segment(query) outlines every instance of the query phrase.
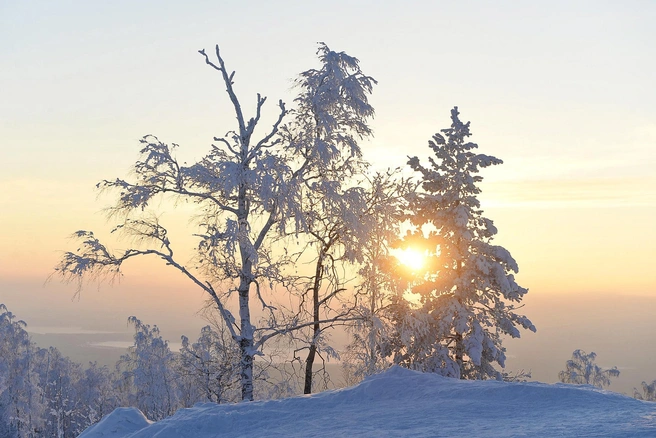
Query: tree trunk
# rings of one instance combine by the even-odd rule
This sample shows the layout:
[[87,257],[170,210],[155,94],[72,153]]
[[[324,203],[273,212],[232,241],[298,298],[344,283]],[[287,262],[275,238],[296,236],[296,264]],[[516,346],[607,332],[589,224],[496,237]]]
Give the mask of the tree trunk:
[[239,295],[241,332],[241,336],[239,344],[241,355],[241,370],[240,375],[241,379],[242,401],[253,401],[253,395],[253,329],[250,322],[249,299],[249,288],[250,284],[242,279],[239,290]]
[[[455,333],[455,359],[458,365],[460,372],[459,379],[464,379],[464,352],[465,350],[463,340],[463,335],[460,333]],[[456,266],[457,277],[460,278],[462,269],[464,268],[464,261],[458,260]],[[458,245],[461,246],[462,239],[460,237],[458,240]],[[463,304],[459,296],[458,301],[461,306]],[[459,205],[460,200],[456,201],[456,205]]]
[[320,325],[318,321],[320,321],[319,308],[319,294],[323,272],[323,262],[325,255],[325,250],[322,250],[317,261],[312,293],[313,293],[313,334],[308,355],[306,359],[304,390],[304,394],[312,394],[313,365],[317,350],[316,341],[320,333]]
[[464,353],[464,348],[463,337],[461,333],[456,333],[455,338],[455,359],[457,363],[460,370],[460,374],[459,378],[464,380],[464,363],[463,359]]
[[316,353],[317,347],[316,349],[316,344],[312,343],[310,346],[308,355],[306,359],[305,376],[304,394],[311,394],[312,392],[313,365]]
[[[374,328],[374,320],[373,320],[376,309],[376,305],[378,297],[379,287],[378,282],[374,280],[372,283],[370,305],[370,320],[368,321],[369,327],[369,334],[368,338],[369,345],[367,346],[369,350],[369,362],[367,371],[367,375],[372,375],[376,372],[377,354],[375,347],[376,343]],[[375,261],[372,267],[374,278],[378,277],[378,271]]]
[[249,299],[250,286],[253,280],[253,276],[252,272],[255,255],[255,249],[249,237],[248,210],[246,199],[246,191],[243,185],[239,191],[238,237],[239,249],[241,261],[240,283],[238,288],[239,300],[240,332],[240,336],[239,343],[241,355],[241,370],[240,375],[242,395],[242,401],[253,401],[253,383],[254,329],[251,323]]

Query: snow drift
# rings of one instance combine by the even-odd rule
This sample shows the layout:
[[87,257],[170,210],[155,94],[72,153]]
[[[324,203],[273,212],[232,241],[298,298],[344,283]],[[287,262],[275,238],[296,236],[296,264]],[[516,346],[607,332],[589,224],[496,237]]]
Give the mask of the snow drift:
[[465,381],[393,367],[386,372],[369,378],[354,387],[286,399],[226,405],[207,403],[197,404],[192,408],[179,410],[175,415],[155,423],[149,423],[138,410],[131,408],[118,409],[84,432],[79,438],[140,438],[153,437],[162,438],[269,437],[274,436],[297,437],[337,437],[342,436],[387,437],[522,436],[571,436],[656,437],[656,403],[639,401],[626,396],[584,385],[529,383],[512,383],[493,381]]
[[124,437],[142,429],[153,423],[147,419],[142,412],[135,408],[130,408],[122,407],[116,409],[110,414],[106,416],[99,422],[85,430],[79,437]]

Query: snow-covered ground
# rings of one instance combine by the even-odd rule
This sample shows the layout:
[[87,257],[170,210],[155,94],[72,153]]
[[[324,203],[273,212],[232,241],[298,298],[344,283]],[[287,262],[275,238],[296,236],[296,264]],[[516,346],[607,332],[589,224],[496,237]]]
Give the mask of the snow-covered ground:
[[623,395],[586,386],[534,383],[511,383],[492,381],[462,381],[395,367],[384,373],[371,377],[353,387],[312,395],[279,400],[223,405],[207,403],[180,410],[173,416],[152,424],[135,408],[119,408],[83,433],[79,438],[147,438],[284,437],[507,437],[656,437],[656,403],[639,401]]

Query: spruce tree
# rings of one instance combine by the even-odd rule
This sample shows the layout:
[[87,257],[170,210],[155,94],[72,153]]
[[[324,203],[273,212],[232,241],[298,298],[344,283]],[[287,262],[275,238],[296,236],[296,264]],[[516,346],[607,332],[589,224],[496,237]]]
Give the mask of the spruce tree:
[[507,249],[491,244],[497,230],[492,221],[484,216],[477,196],[482,192],[478,186],[482,179],[478,170],[503,163],[495,157],[474,153],[478,145],[467,140],[470,135],[470,124],[461,122],[457,106],[451,112],[452,126],[434,135],[428,145],[434,154],[424,166],[417,157],[410,158],[409,165],[421,175],[421,189],[411,199],[409,220],[416,229],[405,238],[406,245],[420,245],[429,256],[430,261],[420,279],[413,282],[411,289],[417,300],[415,304],[402,299],[397,300],[396,310],[398,329],[395,340],[396,362],[414,368],[460,378],[481,379],[502,377],[494,365],[505,366],[505,349],[502,345],[502,336],[520,337],[518,326],[533,331],[537,330],[529,319],[516,313],[516,306],[529,291],[516,283],[513,273],[519,272],[517,264]]

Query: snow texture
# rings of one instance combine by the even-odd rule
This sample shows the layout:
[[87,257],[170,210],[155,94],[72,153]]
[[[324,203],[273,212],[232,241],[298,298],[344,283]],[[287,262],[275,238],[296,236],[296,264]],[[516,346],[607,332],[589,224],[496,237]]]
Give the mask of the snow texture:
[[578,385],[459,380],[428,373],[422,373],[392,366],[387,372],[369,377],[354,387],[306,396],[279,400],[223,405],[204,403],[180,410],[171,417],[149,425],[136,409],[119,408],[80,436],[83,438],[107,437],[116,438],[204,438],[224,436],[237,437],[324,437],[347,436],[370,437],[455,437],[460,436],[499,437],[547,436],[572,437],[610,436],[617,437],[656,437],[656,404],[637,400],[612,392],[600,390],[588,385]]

